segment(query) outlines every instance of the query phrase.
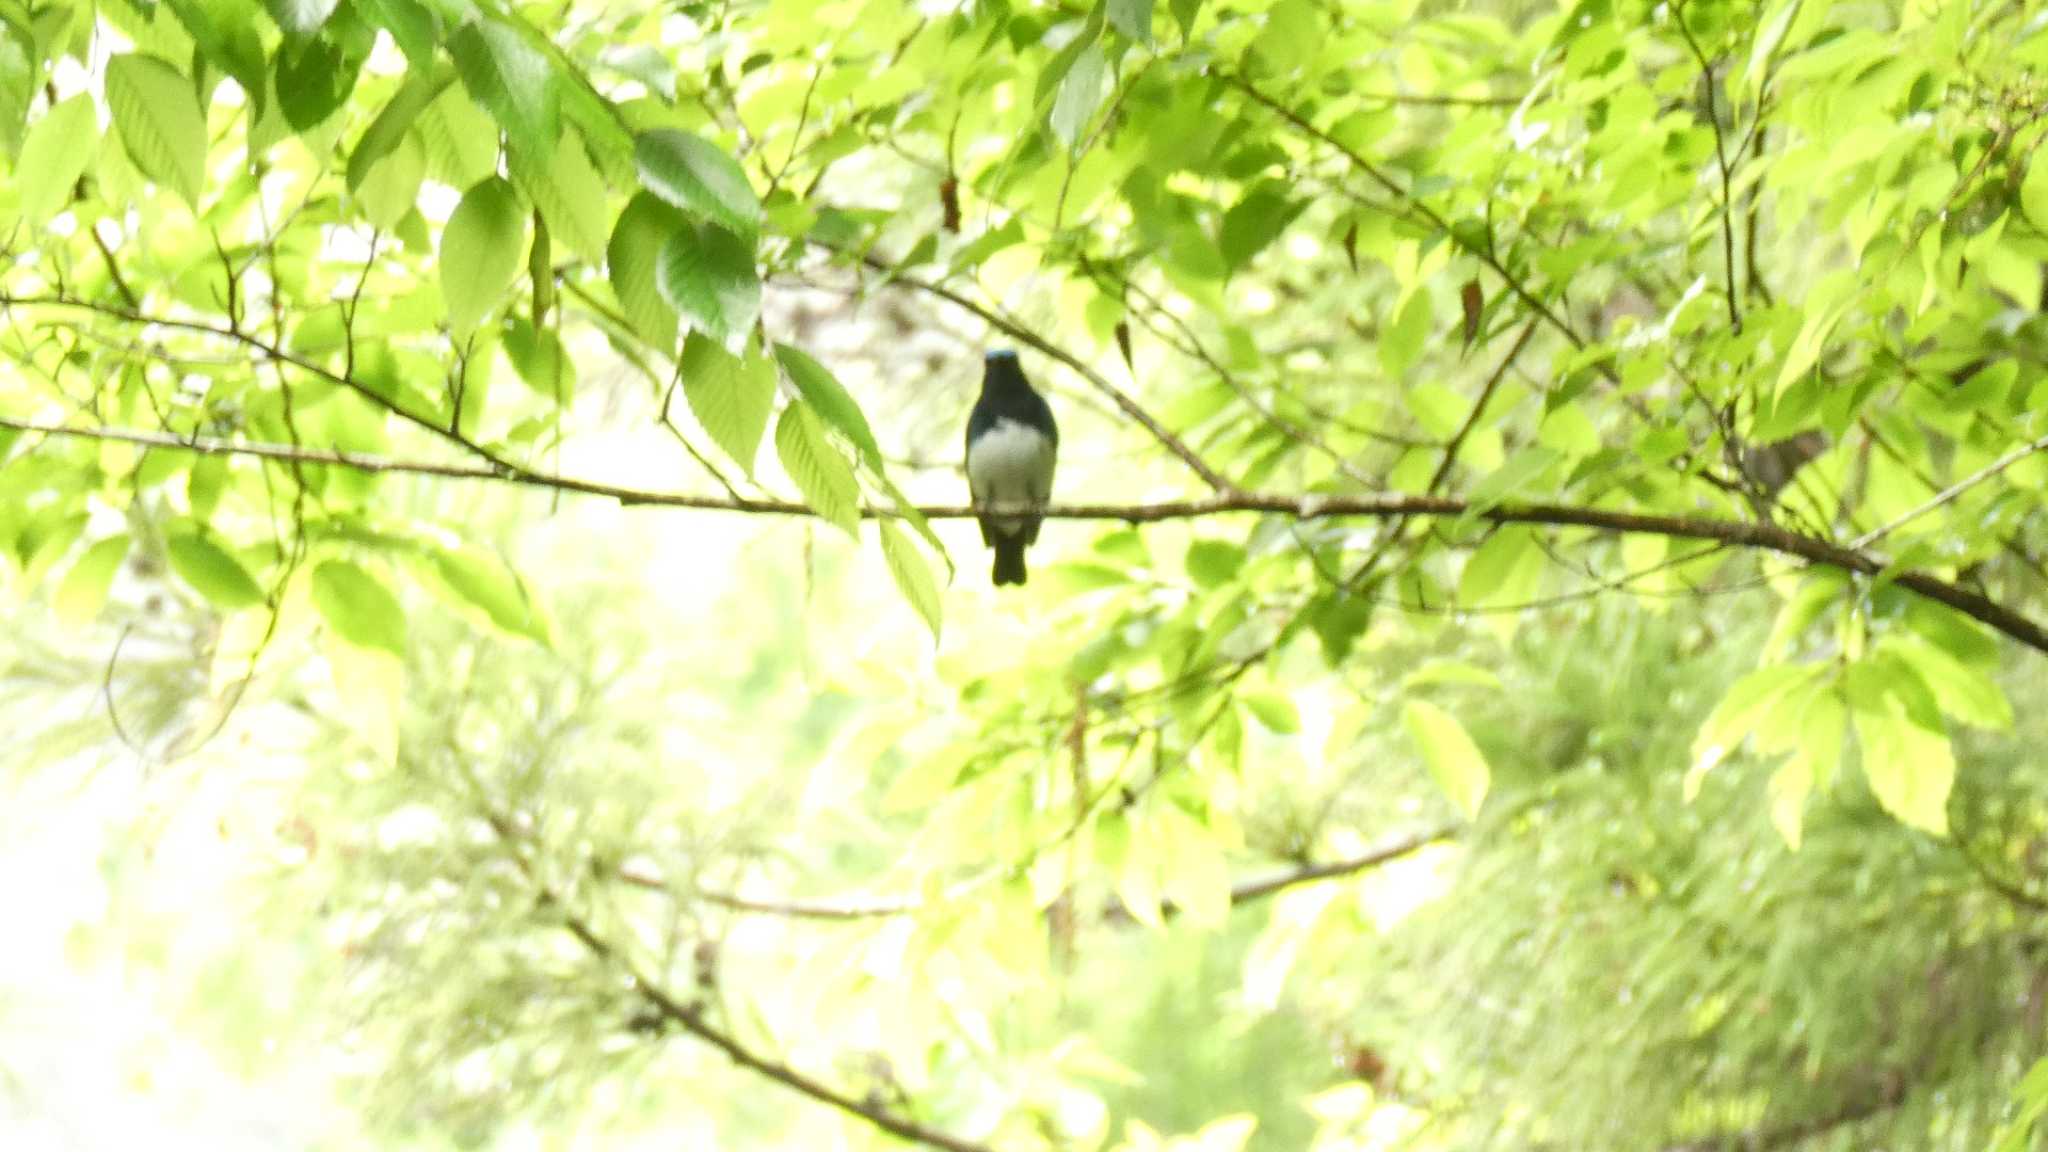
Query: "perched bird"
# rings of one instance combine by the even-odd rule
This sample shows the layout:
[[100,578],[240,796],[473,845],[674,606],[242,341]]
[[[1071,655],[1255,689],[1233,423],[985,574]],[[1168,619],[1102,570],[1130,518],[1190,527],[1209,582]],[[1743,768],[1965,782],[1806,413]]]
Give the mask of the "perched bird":
[[[1005,505],[1041,511],[1050,500],[1059,433],[1048,404],[1026,381],[1015,350],[1000,349],[987,352],[981,392],[970,414],[966,436],[965,459],[971,494],[975,505]],[[984,543],[994,549],[993,583],[998,586],[1026,583],[1025,548],[1036,541],[1042,516],[1023,513],[978,516]]]

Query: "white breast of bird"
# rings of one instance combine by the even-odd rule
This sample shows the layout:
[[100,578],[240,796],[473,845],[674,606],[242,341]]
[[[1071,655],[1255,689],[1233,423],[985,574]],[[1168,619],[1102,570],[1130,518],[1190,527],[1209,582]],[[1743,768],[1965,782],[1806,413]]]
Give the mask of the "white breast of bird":
[[[1002,504],[1039,505],[1049,500],[1054,464],[1053,444],[1042,432],[1006,417],[972,443],[967,462],[970,489],[977,504]],[[1007,533],[1017,530],[1017,520],[1006,517],[997,519],[997,526]]]

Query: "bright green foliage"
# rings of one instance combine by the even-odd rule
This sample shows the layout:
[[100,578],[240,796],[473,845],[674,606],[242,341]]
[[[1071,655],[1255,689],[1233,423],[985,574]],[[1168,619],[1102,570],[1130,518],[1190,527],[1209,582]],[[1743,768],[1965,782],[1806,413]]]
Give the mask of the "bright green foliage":
[[658,265],[668,237],[679,234],[686,226],[680,214],[659,200],[645,193],[636,195],[621,212],[608,243],[607,260],[610,284],[636,334],[654,348],[672,350],[676,342],[678,327],[677,316],[659,287]]
[[457,335],[467,335],[500,300],[521,266],[527,221],[517,194],[507,182],[493,177],[467,189],[448,222],[438,254],[444,294],[448,304],[450,325]]
[[850,464],[830,444],[823,423],[809,404],[798,403],[787,406],[778,420],[774,439],[778,458],[807,503],[821,517],[854,535],[858,526],[859,485]]
[[1490,770],[1483,755],[1454,716],[1426,700],[1412,699],[1404,704],[1403,721],[1420,747],[1424,760],[1452,803],[1469,818],[1477,816],[1490,784]]
[[677,208],[717,223],[735,233],[750,234],[761,219],[761,205],[745,173],[733,159],[711,143],[691,134],[669,128],[643,133],[635,144],[635,161],[643,186]]
[[204,116],[185,78],[174,66],[153,56],[132,53],[109,62],[106,71],[106,98],[124,145],[139,168],[196,207],[205,177],[208,144]]
[[690,410],[716,444],[750,477],[754,474],[756,454],[773,408],[776,392],[775,364],[756,351],[743,358],[731,356],[716,342],[693,330],[677,366]]
[[91,159],[99,140],[99,127],[92,99],[80,94],[57,104],[31,129],[21,149],[19,167],[22,177],[18,185],[22,213],[25,219],[43,219],[53,215],[72,194],[73,187]]
[[682,227],[664,241],[657,257],[656,280],[659,292],[685,323],[721,344],[732,345],[744,340],[760,311],[760,288],[751,256],[744,241],[722,227],[708,224]]
[[391,592],[373,576],[358,566],[344,561],[326,561],[314,569],[311,580],[311,592],[315,604],[326,621],[340,635],[351,643],[366,647],[383,649],[402,657],[406,644],[403,609]]
[[560,128],[560,81],[549,59],[516,21],[482,17],[465,22],[449,41],[449,48],[465,88],[478,104],[490,112],[514,147],[538,155],[552,155]]
[[[316,841],[277,920],[360,967],[307,972],[309,1004],[344,987],[393,1073],[374,1113],[391,1138],[485,1142],[522,1116],[552,1117],[571,1143],[700,1108],[682,1142],[712,1147],[1380,1149],[2018,1148],[2042,1114],[2039,920],[2048,898],[2048,782],[2035,764],[2048,640],[2048,27],[2025,5],[1788,0],[1455,5],[1301,0],[701,4],[412,0],[39,0],[0,9],[0,584],[21,621],[0,703],[55,761],[97,749],[173,764],[290,745]],[[1024,589],[990,594],[957,463],[984,346],[1015,346],[1062,423],[1057,493]],[[16,694],[83,692],[81,738]],[[277,712],[319,728],[241,740]],[[44,606],[90,653],[42,639]]]

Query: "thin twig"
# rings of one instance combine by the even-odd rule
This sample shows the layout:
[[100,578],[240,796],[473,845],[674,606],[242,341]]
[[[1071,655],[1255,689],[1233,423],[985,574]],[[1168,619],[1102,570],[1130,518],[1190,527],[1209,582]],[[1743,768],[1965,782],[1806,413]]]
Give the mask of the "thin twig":
[[1855,538],[1848,546],[1854,549],[1861,549],[1911,522],[1952,503],[1973,488],[1997,476],[2024,459],[2048,448],[2048,433],[2030,442],[2013,449],[1966,477],[1952,484],[1918,506]]
[[[1217,494],[1235,493],[1235,486],[1127,393],[1074,354],[1050,342],[1014,320],[945,284],[900,274],[893,264],[870,254],[859,254],[857,258],[868,268],[887,274],[892,282],[941,298],[979,317],[990,326],[1073,370],[1182,462]],[[846,250],[822,244],[829,251],[847,255]]]
[[[1370,158],[1318,126],[1301,113],[1270,96],[1237,74],[1222,72],[1221,79],[1296,128],[1337,151],[1400,204],[1441,232],[1450,242],[1478,260],[1497,275],[1524,305],[1564,336],[1576,348],[1585,348],[1585,340],[1568,321],[1532,291],[1521,277],[1508,268],[1488,247],[1477,245],[1460,235],[1440,212],[1411,193]],[[1602,365],[1603,374],[1613,374],[1612,365]]]
[[1740,333],[1742,325],[1739,296],[1737,291],[1733,215],[1732,170],[1719,117],[1713,67],[1686,22],[1684,4],[1673,10],[1673,17],[1682,38],[1701,69],[1708,121],[1713,133],[1717,164],[1722,191],[1720,210],[1727,310],[1732,330]]

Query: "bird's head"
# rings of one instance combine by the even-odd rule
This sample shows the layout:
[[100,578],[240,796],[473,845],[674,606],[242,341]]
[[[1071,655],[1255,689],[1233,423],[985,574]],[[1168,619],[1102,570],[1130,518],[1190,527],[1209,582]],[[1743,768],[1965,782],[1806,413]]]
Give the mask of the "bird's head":
[[1027,385],[1021,369],[1021,365],[1016,350],[1009,348],[1000,348],[987,351],[984,358],[984,386]]

